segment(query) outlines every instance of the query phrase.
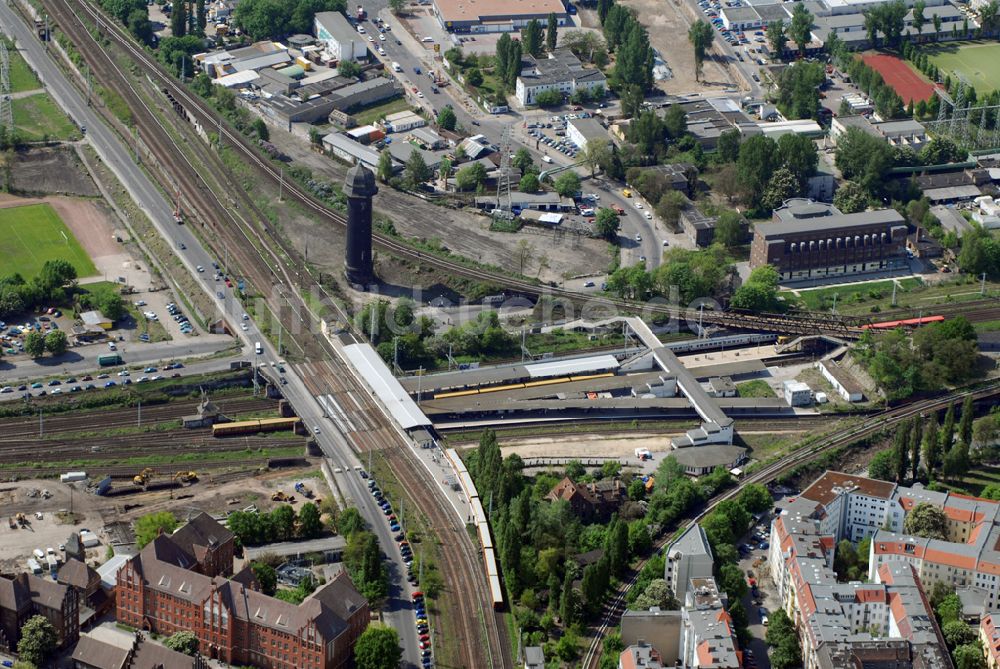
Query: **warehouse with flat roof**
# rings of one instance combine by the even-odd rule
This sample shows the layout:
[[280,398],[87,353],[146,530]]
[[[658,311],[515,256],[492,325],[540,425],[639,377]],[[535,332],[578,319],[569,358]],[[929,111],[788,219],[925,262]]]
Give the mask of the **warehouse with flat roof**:
[[567,11],[561,0],[434,0],[434,11],[441,25],[448,31],[466,33],[512,32],[522,29],[534,18],[545,25],[550,13],[555,14],[558,26],[566,25]]

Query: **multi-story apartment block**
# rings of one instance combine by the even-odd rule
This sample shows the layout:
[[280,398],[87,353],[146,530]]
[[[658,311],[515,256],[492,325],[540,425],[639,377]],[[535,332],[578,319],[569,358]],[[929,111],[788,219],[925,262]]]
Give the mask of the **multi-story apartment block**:
[[999,620],[993,616],[1000,617],[1000,613],[991,613],[981,618],[979,630],[979,638],[985,652],[986,662],[988,669],[998,669],[1000,666],[1000,627],[998,627]]
[[702,578],[692,578],[687,589],[682,614],[681,666],[691,669],[741,669],[742,653],[739,649],[732,620],[727,611],[727,600],[719,591],[715,581],[712,577]]
[[[354,643],[368,625],[368,603],[356,590],[345,572],[323,585],[298,606],[262,594],[251,570],[247,567],[228,579],[220,574],[232,571],[217,560],[227,552],[225,538],[229,531],[205,515],[193,529],[170,536],[160,535],[119,569],[117,577],[117,618],[119,622],[167,636],[178,631],[193,631],[198,638],[200,654],[232,664],[249,665],[279,669],[333,669],[349,664]],[[193,556],[188,552],[191,546],[200,547]]]
[[29,574],[22,573],[12,577],[0,576],[0,646],[9,650],[15,649],[20,638],[20,630],[30,617],[37,615],[43,616],[54,626],[60,648],[71,645],[79,639],[79,596],[74,588]]
[[672,543],[667,546],[664,552],[666,559],[664,578],[678,600],[684,602],[689,582],[693,579],[712,578],[714,559],[705,531],[698,524],[694,524]]
[[783,607],[800,631],[804,669],[836,669],[857,664],[852,658],[892,662],[894,667],[915,669],[950,668],[950,660],[923,589],[918,571],[903,561],[886,561],[871,574],[872,583],[839,583],[832,569],[836,543],[844,537],[856,542],[871,535],[875,544],[883,526],[901,529],[907,507],[905,494],[910,491],[895,484],[829,471],[786,505],[772,524],[769,563]]

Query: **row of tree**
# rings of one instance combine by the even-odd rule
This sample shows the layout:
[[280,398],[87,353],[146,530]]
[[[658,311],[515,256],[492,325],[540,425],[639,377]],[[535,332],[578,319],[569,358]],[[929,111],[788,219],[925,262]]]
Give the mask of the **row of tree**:
[[76,285],[77,273],[75,267],[65,260],[50,260],[45,262],[37,275],[29,280],[16,273],[0,278],[0,319],[25,312],[42,305],[55,304],[68,304],[72,290]]
[[718,296],[728,291],[731,285],[733,268],[732,260],[721,244],[714,244],[706,249],[695,250],[671,248],[665,253],[661,266],[648,272],[643,264],[618,268],[609,276],[607,290],[620,296],[633,299],[643,299],[654,295],[670,297],[675,287],[681,303],[688,304],[698,298]]
[[[738,155],[734,165],[742,197],[752,216],[760,216],[780,206],[786,199],[800,195],[805,191],[809,178],[815,174],[818,163],[818,156],[815,144],[806,136],[791,133],[780,136],[777,142],[765,135],[756,135],[741,143],[737,142]],[[738,138],[731,135],[726,138],[730,144]]]
[[313,502],[304,502],[296,513],[295,507],[283,503],[267,513],[238,511],[231,514],[227,520],[227,526],[233,533],[240,546],[249,546],[278,541],[284,541],[296,538],[311,539],[320,535],[323,530],[318,507]]
[[984,653],[979,643],[978,629],[971,626],[964,620],[962,602],[954,590],[942,582],[937,582],[931,589],[930,603],[935,613],[941,631],[952,657],[956,669],[985,669],[986,665]]
[[344,12],[346,8],[346,0],[241,0],[236,6],[234,17],[235,24],[254,40],[272,39],[279,40],[296,33],[311,33],[313,29],[313,21],[316,13],[330,11]]
[[648,91],[653,85],[654,56],[646,29],[638,20],[635,10],[619,4],[611,0],[603,0],[598,6],[598,14],[608,50],[615,53],[615,66],[611,79],[613,88],[619,89],[625,86],[635,86],[641,91]]
[[[972,399],[969,395],[963,403],[957,425],[954,402],[949,406],[940,425],[934,412],[925,418],[916,415],[912,420],[900,424],[896,429],[892,448],[880,452],[873,459],[869,469],[869,475],[874,478],[899,482],[922,480],[932,481],[938,478],[955,480],[965,475],[972,464],[970,450],[973,442],[974,410]],[[923,533],[922,528],[913,527],[906,531],[925,536],[946,537]],[[911,513],[905,521],[911,522]]]

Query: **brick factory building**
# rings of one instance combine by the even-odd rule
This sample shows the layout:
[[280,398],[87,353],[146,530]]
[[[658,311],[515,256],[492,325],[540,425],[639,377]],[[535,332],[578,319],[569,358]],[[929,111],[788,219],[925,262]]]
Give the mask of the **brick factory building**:
[[[249,565],[228,579],[224,575],[232,572],[232,533],[203,513],[171,536],[161,534],[119,569],[117,576],[116,610],[118,622],[166,636],[179,631],[193,631],[199,639],[199,653],[226,663],[280,669],[333,669],[350,665],[353,646],[370,620],[368,602],[358,593],[345,571],[317,589],[298,606],[261,593]],[[229,565],[222,564],[222,558],[228,555]]]
[[801,281],[856,274],[862,274],[902,269],[906,267],[905,246],[907,226],[902,216],[892,208],[844,215],[833,206],[802,199],[793,199],[773,211],[773,221],[755,224],[749,264],[753,268],[768,264],[775,266],[782,281]]

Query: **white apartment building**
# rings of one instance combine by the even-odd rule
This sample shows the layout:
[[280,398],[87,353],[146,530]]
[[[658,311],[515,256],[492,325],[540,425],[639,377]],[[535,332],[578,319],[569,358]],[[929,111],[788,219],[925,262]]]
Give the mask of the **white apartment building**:
[[706,534],[699,524],[694,524],[672,543],[667,546],[664,552],[666,559],[664,578],[678,600],[684,602],[691,579],[712,578],[714,559]]
[[606,89],[606,76],[596,68],[585,69],[577,58],[569,49],[559,48],[549,54],[547,58],[534,58],[529,55],[524,60],[530,64],[523,69],[516,81],[515,95],[522,106],[535,104],[538,94],[544,91],[554,90],[568,96],[580,89],[590,91],[599,88]]

